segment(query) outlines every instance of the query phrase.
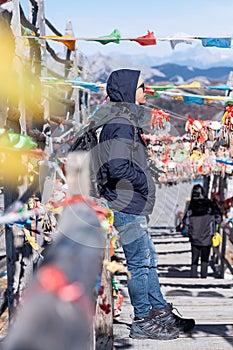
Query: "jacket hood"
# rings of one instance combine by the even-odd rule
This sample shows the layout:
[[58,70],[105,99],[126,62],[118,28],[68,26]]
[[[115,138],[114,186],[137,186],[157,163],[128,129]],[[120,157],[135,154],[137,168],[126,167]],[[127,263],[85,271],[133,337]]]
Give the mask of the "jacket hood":
[[204,188],[199,184],[195,185],[194,184],[192,191],[191,200],[194,199],[207,198],[206,194],[205,193]]
[[120,102],[135,103],[135,97],[138,81],[140,75],[140,71],[136,70],[124,69],[120,69],[122,70],[113,71],[110,75],[107,81],[107,93],[110,99],[110,101],[115,102]]

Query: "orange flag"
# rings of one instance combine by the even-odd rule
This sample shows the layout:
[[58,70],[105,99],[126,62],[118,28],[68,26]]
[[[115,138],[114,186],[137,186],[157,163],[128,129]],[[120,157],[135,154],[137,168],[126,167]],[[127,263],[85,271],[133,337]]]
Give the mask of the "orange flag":
[[52,36],[43,36],[39,38],[42,39],[51,39],[51,40],[60,42],[64,44],[69,50],[74,51],[75,51],[75,45],[76,41],[73,36],[66,35],[64,36],[56,36],[50,35]]

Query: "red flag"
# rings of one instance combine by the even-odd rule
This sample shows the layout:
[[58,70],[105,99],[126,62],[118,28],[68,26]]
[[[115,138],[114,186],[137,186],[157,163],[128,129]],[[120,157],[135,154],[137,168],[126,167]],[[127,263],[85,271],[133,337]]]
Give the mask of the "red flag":
[[155,94],[155,90],[154,89],[149,87],[150,86],[145,85],[145,93],[148,95],[154,96]]
[[154,32],[150,32],[149,29],[147,35],[138,37],[134,39],[131,39],[131,41],[135,41],[139,43],[139,44],[143,46],[156,45],[156,40],[154,34]]

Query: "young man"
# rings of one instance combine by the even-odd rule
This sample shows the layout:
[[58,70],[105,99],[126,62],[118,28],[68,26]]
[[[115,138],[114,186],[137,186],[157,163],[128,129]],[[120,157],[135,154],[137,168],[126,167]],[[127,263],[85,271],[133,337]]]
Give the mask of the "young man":
[[102,193],[114,213],[114,225],[120,235],[120,239],[125,255],[128,269],[133,277],[128,280],[128,289],[135,316],[130,333],[131,338],[144,338],[169,340],[179,337],[179,330],[188,331],[194,327],[195,323],[193,319],[182,319],[172,313],[172,305],[167,303],[161,292],[157,274],[157,255],[150,236],[148,232],[147,217],[152,212],[155,201],[155,186],[148,167],[145,151],[145,146],[141,136],[140,120],[144,112],[143,105],[147,101],[144,89],[144,83],[139,71],[126,69],[112,72],[107,82],[107,92],[112,106],[111,113],[116,116],[103,127],[100,136],[100,151],[99,155],[101,166],[100,174],[102,181]]

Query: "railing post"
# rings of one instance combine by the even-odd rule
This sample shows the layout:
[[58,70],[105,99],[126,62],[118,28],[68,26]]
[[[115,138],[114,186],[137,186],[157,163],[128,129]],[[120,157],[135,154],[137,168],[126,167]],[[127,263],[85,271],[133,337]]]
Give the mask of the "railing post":
[[[97,301],[96,309],[95,322],[96,344],[96,350],[113,350],[113,309],[114,305],[113,300],[112,282],[111,273],[107,270],[106,266],[103,266],[102,271],[101,282],[102,294]],[[109,240],[107,246],[105,250],[105,254],[104,259],[110,261],[110,253]],[[103,299],[104,300],[105,310],[103,307],[99,307]]]
[[[7,296],[8,310],[9,322],[12,318],[14,313],[15,307],[15,275],[16,255],[16,251],[14,243],[14,239],[13,228],[5,224],[5,241],[6,247],[7,269]],[[6,208],[12,204],[17,198],[17,191],[16,187],[9,183],[4,179],[4,208]]]
[[81,152],[72,152],[68,154],[67,161],[66,172],[66,176],[68,187],[68,194],[70,197],[75,196],[81,196],[85,197],[89,196],[90,190],[90,170],[89,172],[90,156],[88,152],[79,151]]
[[226,246],[226,234],[225,225],[222,229],[222,237],[221,254],[221,258],[220,273],[220,277],[224,279],[225,267],[225,263],[224,258],[225,260]]

